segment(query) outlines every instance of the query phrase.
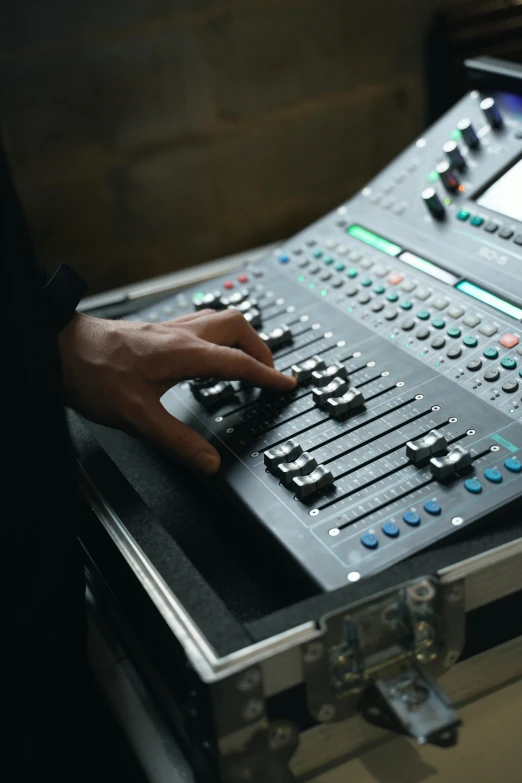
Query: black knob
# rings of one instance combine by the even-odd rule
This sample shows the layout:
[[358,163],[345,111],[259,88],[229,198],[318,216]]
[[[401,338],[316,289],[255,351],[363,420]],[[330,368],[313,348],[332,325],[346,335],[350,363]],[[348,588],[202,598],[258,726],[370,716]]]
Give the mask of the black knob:
[[445,215],[445,208],[434,188],[428,187],[422,192],[421,196],[428,209],[432,216],[439,220],[443,219]]
[[446,155],[451,165],[455,168],[461,170],[466,167],[466,162],[456,141],[447,141],[443,147],[443,151]]
[[491,96],[482,100],[480,104],[480,108],[484,113],[491,127],[496,128],[501,128],[503,124],[503,120],[495,101]]
[[457,129],[462,133],[462,137],[469,148],[474,149],[478,148],[480,145],[480,141],[470,120],[466,118],[461,120],[457,124]]
[[457,190],[460,183],[454,171],[448,162],[444,161],[437,165],[436,170],[446,190],[453,192]]

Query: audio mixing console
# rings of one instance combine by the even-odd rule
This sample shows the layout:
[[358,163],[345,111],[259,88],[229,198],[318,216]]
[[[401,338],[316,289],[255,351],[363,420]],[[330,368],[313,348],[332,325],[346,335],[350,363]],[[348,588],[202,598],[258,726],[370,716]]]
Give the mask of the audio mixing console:
[[132,317],[137,320],[166,320],[194,308],[238,308],[273,351],[276,367],[299,378],[296,390],[285,395],[268,393],[233,382],[197,380],[174,387],[162,398],[166,409],[207,436],[224,456],[219,478],[209,480],[224,504],[234,498],[242,504],[242,525],[263,528],[285,553],[323,589],[332,589],[375,572],[473,524],[521,513],[522,483],[522,215],[522,71],[518,91],[472,91],[352,199],[281,246],[274,254],[229,278],[214,280],[200,290],[188,289]]

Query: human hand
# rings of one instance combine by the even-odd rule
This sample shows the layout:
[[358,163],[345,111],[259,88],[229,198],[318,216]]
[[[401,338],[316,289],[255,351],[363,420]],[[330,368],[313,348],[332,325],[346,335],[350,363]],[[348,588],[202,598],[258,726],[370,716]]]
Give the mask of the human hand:
[[220,464],[219,454],[203,436],[168,413],[160,402],[161,396],[178,382],[197,377],[209,377],[227,380],[245,380],[253,385],[284,392],[294,389],[296,381],[274,369],[271,353],[240,312],[231,309],[218,313],[211,310],[204,310],[166,322],[154,324],[100,319],[77,313],[58,336],[67,404],[92,421],[139,435],[167,450],[183,463],[207,474],[216,473]]

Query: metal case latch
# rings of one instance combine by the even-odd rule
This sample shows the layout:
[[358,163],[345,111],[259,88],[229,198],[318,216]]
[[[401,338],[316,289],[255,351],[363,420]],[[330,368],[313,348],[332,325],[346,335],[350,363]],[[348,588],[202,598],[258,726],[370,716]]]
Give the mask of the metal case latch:
[[311,714],[320,722],[345,719],[358,711],[370,722],[383,728],[412,736],[419,742],[447,746],[455,744],[460,721],[450,702],[435,680],[458,659],[464,643],[464,590],[461,581],[442,586],[435,577],[427,577],[353,606],[344,612],[325,618],[326,631],[320,639],[303,648],[303,662],[308,704]]

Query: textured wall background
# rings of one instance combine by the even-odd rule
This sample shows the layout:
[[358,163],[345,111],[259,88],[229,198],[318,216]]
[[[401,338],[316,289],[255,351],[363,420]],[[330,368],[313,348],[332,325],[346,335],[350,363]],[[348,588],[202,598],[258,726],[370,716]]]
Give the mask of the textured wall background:
[[49,269],[66,260],[89,280],[91,292],[155,275],[288,235],[351,195],[422,129],[424,122],[422,71],[423,35],[433,11],[444,0],[180,0],[18,0],[0,9],[0,119],[8,152],[40,256]]

